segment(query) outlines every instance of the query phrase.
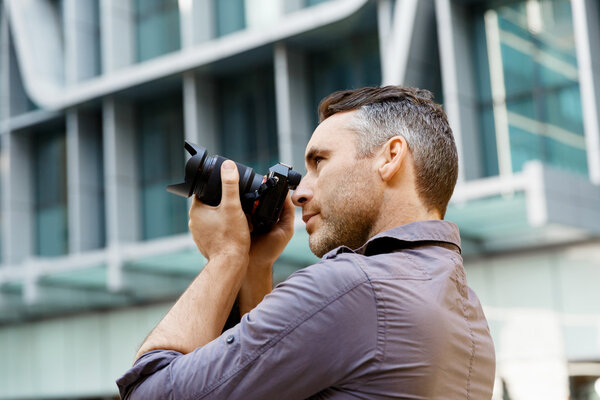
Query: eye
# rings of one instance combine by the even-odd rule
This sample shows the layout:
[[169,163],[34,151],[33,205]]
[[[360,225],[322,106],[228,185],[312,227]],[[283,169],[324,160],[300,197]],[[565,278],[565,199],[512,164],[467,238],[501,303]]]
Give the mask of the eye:
[[323,159],[322,157],[316,156],[314,159],[314,163],[317,168],[319,164]]

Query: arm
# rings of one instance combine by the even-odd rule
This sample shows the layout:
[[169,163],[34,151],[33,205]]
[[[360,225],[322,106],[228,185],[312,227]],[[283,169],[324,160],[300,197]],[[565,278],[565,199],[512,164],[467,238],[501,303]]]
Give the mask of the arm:
[[373,291],[363,272],[351,263],[328,261],[299,271],[277,287],[255,308],[243,316],[241,323],[222,334],[219,338],[185,355],[173,351],[159,350],[145,354],[117,381],[123,400],[148,400],[169,398],[183,400],[218,399],[305,399],[328,387],[350,381],[365,373],[365,367],[377,368],[376,352],[378,323]]
[[248,266],[246,274],[241,286],[238,298],[240,311],[240,316],[248,312],[258,305],[268,293],[270,293],[273,287],[273,265],[275,261],[283,251],[290,240],[294,232],[294,208],[289,193],[284,204],[284,209],[280,220],[273,228],[270,232],[260,236],[252,237]]
[[222,180],[222,200],[218,207],[212,207],[201,203],[194,198],[190,212],[190,221],[189,226],[199,249],[209,261],[205,267],[163,319],[148,336],[137,353],[136,360],[144,354],[155,349],[174,350],[184,354],[208,343],[219,336],[246,273],[249,258],[250,236],[246,218],[239,203],[238,173],[234,163],[229,161],[222,164],[221,174]]

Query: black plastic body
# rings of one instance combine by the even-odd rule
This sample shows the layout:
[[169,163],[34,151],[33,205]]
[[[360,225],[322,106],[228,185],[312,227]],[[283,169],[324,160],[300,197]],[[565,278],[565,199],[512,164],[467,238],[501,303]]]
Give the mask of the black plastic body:
[[[255,173],[252,168],[236,162],[240,178],[239,183],[240,198],[243,210],[249,217],[253,227],[253,234],[258,234],[266,232],[278,221],[283,210],[283,205],[289,189],[295,189],[302,177],[289,166],[279,163],[270,168],[268,175],[260,175]],[[227,159],[219,155],[209,156],[205,148],[186,141],[185,148],[193,156],[186,162],[184,183],[169,185],[167,191],[185,197],[189,197],[195,194],[200,201],[212,206],[216,206],[220,203],[222,191],[220,171],[221,164]]]

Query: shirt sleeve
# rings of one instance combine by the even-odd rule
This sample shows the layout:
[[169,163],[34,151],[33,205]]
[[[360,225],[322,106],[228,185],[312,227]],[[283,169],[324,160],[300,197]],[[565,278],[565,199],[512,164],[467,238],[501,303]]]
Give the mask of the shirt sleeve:
[[253,310],[243,316],[241,322],[211,342],[186,355],[173,351],[157,350],[144,354],[117,382],[123,399],[252,399],[278,398],[303,399],[350,378],[364,365],[372,361],[376,355],[378,320],[373,290],[363,272],[350,261],[327,260],[297,272],[278,286]]

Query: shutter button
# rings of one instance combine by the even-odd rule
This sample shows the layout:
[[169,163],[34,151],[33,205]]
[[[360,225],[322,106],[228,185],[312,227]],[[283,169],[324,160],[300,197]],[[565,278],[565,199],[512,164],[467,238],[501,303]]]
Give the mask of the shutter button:
[[229,344],[233,343],[235,339],[236,338],[232,335],[230,335],[226,338],[226,342]]

